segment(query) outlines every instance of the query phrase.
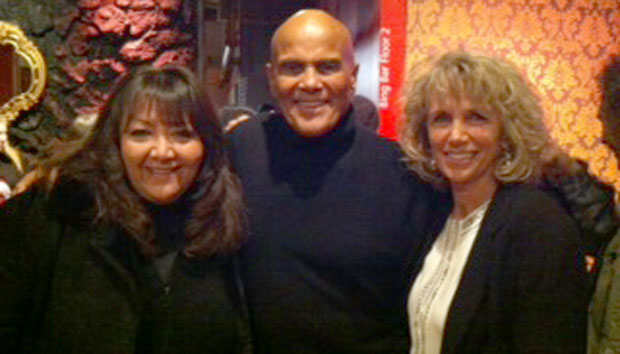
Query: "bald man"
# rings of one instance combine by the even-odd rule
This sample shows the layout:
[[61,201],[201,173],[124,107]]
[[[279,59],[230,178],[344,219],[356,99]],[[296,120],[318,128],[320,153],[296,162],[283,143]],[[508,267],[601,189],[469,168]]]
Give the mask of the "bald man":
[[318,10],[306,10],[293,15],[277,29],[272,39],[270,62],[265,66],[271,92],[279,107],[241,125],[231,135],[232,157],[243,183],[250,220],[250,232],[247,245],[241,253],[242,274],[245,285],[256,353],[406,353],[409,349],[405,305],[408,290],[406,268],[410,259],[414,259],[422,237],[423,220],[427,220],[430,189],[406,171],[397,148],[371,131],[357,127],[351,102],[354,95],[358,68],[354,58],[351,36],[345,25],[326,13]]

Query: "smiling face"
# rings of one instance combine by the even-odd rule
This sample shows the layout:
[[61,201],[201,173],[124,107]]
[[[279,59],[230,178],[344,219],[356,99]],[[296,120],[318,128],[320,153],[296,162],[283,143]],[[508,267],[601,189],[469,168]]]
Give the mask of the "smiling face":
[[310,12],[283,25],[276,33],[272,42],[272,58],[266,69],[272,95],[276,98],[288,124],[298,134],[305,137],[317,137],[328,133],[334,128],[349,108],[355,89],[357,69],[353,59],[353,51],[350,37],[346,29],[341,23],[321,13]]
[[121,137],[120,141],[122,160],[130,183],[136,193],[146,200],[156,204],[164,205],[172,203],[180,197],[192,186],[201,167],[205,156],[204,146],[199,137],[189,123],[184,126],[169,126],[157,113],[156,109],[146,108],[137,110],[121,131]]
[[467,98],[459,101],[449,100],[438,102],[436,100],[431,103],[429,113],[426,121],[431,152],[437,167],[450,183],[452,189],[465,187],[470,188],[497,186],[498,182],[494,173],[497,160],[501,152],[502,123],[499,117],[484,110],[478,109]]

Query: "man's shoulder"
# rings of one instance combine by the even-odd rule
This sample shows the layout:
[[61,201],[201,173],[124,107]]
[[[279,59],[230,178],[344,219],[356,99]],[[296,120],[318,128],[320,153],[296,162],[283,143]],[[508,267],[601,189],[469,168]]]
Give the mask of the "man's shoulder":
[[408,169],[402,150],[399,147],[396,141],[379,135],[369,130],[361,128],[356,130],[356,142],[353,146],[350,152],[350,156],[354,156],[353,160],[366,171],[372,171],[373,174],[379,174],[386,178],[383,180],[391,180],[391,183],[399,183],[410,186],[415,186],[416,193],[427,193],[430,195],[434,193],[433,187],[428,183],[424,181],[414,172]]
[[379,158],[402,159],[403,155],[396,142],[380,135],[365,128],[364,127],[356,126],[356,148],[361,150],[368,155],[369,158]]
[[358,141],[362,143],[362,145],[367,147],[372,148],[388,151],[392,153],[400,153],[400,150],[397,145],[396,141],[383,136],[374,131],[359,121],[358,114],[355,110],[352,110],[350,118],[351,117],[352,121],[351,123],[355,130]]

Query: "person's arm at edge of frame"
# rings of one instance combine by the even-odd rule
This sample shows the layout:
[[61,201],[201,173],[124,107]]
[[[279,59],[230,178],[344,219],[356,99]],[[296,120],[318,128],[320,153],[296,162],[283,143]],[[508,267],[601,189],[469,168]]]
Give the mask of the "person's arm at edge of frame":
[[589,273],[597,274],[600,267],[600,254],[618,231],[620,227],[614,195],[615,193],[613,187],[601,181],[589,173],[587,164],[580,160],[575,159],[561,152],[557,152],[547,162],[543,168],[545,187],[551,188],[553,193],[558,196],[577,223],[586,249]]
[[54,235],[55,226],[48,223],[46,197],[41,187],[34,187],[29,192],[12,198],[0,209],[0,267],[0,353],[15,353],[30,352],[38,314],[45,302],[45,297],[48,292],[56,243]]

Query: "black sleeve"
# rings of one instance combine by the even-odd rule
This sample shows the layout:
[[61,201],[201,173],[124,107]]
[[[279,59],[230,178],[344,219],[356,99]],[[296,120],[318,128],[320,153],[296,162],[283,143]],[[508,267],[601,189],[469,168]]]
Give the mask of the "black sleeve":
[[48,221],[49,210],[45,203],[43,193],[33,191],[13,198],[0,208],[0,353],[16,353],[29,352],[29,348],[33,343],[32,339],[36,330],[41,311],[45,304],[45,299],[50,283],[54,249],[56,244],[54,234],[59,227]]
[[509,232],[513,233],[512,242],[508,248],[509,270],[513,284],[512,332],[513,346],[517,353],[584,353],[586,341],[586,325],[588,294],[583,251],[575,223],[554,200],[541,192],[539,196],[529,199],[528,203],[513,206],[516,212],[510,223]]
[[616,233],[619,227],[618,219],[615,212],[614,191],[613,187],[604,183],[588,173],[586,163],[580,162],[581,168],[576,174],[564,176],[554,181],[547,181],[570,212],[577,223],[586,248],[586,252],[590,254],[599,254],[605,247]]

